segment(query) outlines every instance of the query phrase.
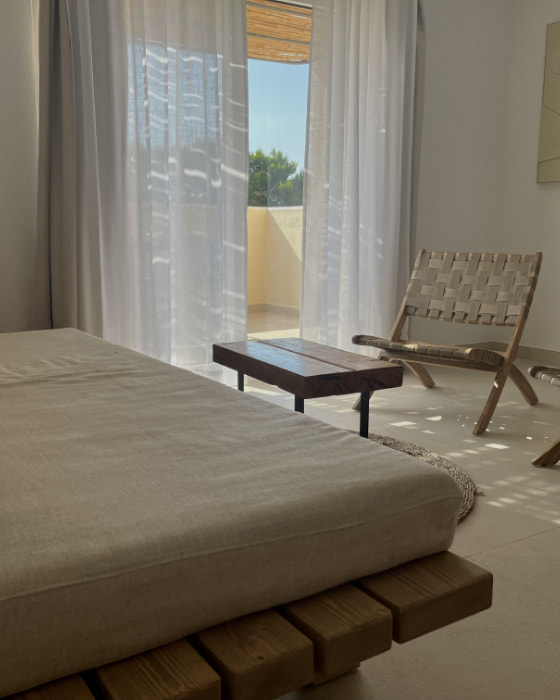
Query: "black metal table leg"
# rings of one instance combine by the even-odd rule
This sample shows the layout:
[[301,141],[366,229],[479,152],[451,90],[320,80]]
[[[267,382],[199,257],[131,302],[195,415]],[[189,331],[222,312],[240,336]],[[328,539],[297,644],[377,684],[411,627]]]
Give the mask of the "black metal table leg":
[[298,412],[304,413],[304,399],[300,397],[296,396],[295,395],[294,406],[294,410]]
[[238,386],[238,390],[243,392],[244,390],[244,375],[242,372],[238,372],[238,380],[237,384]]
[[366,391],[361,393],[360,398],[360,436],[367,438],[369,437],[369,408],[370,392]]

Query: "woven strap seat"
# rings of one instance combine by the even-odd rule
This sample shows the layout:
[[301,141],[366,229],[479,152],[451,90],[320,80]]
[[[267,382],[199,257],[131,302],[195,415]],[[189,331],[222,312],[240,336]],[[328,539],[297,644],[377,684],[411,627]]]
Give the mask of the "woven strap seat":
[[524,314],[530,303],[534,286],[533,281],[538,271],[535,265],[535,255],[482,254],[478,253],[441,253],[422,251],[411,277],[406,296],[406,315],[447,321],[477,324],[515,326],[520,316]]
[[529,374],[535,378],[551,384],[560,388],[560,368],[556,368],[547,366],[535,366],[530,368],[529,369]]
[[[527,379],[514,364],[523,330],[533,298],[543,254],[525,255],[460,252],[433,252],[420,249],[399,313],[388,338],[357,334],[353,339],[354,344],[376,347],[381,350],[380,358],[405,364],[426,387],[434,387],[434,382],[425,365],[436,365],[493,371],[496,375],[487,401],[473,431],[477,435],[484,433],[493,414],[507,378],[511,377],[529,405],[539,401]],[[478,347],[464,347],[453,344],[441,345],[402,338],[405,325],[409,317],[456,323],[511,327],[511,338],[504,353]]]
[[389,351],[393,351],[417,354],[420,362],[423,356],[449,360],[462,360],[498,367],[504,363],[504,355],[499,352],[485,348],[430,344],[421,342],[409,341],[392,341],[379,337],[363,335],[355,335],[352,340],[353,344],[370,346]]

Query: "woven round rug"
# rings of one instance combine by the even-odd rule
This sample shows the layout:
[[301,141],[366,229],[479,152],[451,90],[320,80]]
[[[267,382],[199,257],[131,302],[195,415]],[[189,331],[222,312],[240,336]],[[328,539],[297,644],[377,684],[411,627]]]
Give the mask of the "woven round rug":
[[395,449],[416,457],[431,465],[432,465],[449,474],[456,482],[460,488],[463,494],[463,500],[458,512],[458,522],[462,521],[472,510],[474,506],[474,496],[481,494],[470,476],[461,469],[454,463],[447,459],[435,453],[417,445],[386,436],[369,433],[369,439],[384,445],[390,448]]

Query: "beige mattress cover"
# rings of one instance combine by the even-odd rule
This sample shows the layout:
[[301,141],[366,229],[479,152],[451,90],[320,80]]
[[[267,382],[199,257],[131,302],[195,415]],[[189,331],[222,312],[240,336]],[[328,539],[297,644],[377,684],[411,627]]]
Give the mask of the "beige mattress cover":
[[407,456],[196,375],[71,329],[0,334],[0,696],[149,649],[234,617],[303,597],[352,579],[448,548],[453,538],[461,495],[452,478]]

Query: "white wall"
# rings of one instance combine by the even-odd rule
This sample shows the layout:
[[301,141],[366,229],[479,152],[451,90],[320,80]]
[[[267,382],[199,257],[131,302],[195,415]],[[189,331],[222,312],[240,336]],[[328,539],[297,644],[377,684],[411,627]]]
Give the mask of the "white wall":
[[[511,0],[424,0],[426,31],[425,98],[422,138],[416,247],[434,250],[490,251],[499,250],[498,232],[501,226],[500,215],[503,185],[503,169],[505,146],[504,123],[507,112],[509,53],[511,42]],[[436,342],[462,343],[488,339],[488,330],[477,327],[415,321],[412,336]],[[505,334],[501,333],[490,338],[495,340],[503,338]]]
[[[560,184],[536,185],[537,146],[543,78],[546,23],[560,20],[560,5],[556,0],[424,0],[427,32],[425,100],[416,248],[452,250],[530,253],[541,249],[546,258],[522,344],[560,352],[560,289],[553,272],[560,267]],[[460,342],[489,339],[488,329],[417,322],[413,332],[437,342]],[[491,339],[503,338],[505,334],[499,333]]]
[[28,329],[31,305],[36,199],[37,146],[37,129],[31,11],[31,0],[1,0],[0,5],[0,255],[0,332]]
[[546,24],[560,21],[560,2],[556,0],[517,0],[512,30],[508,90],[508,111],[505,126],[505,157],[503,171],[504,186],[498,243],[501,249],[524,251],[542,250],[543,264],[534,303],[524,335],[523,344],[560,352],[560,183],[536,184],[538,142],[545,56]]
[[446,249],[476,250],[486,246],[499,227],[499,206],[505,143],[504,130],[508,86],[507,75],[511,31],[508,9],[511,5],[510,0],[424,0],[426,31],[425,97],[421,160],[417,242],[419,247]]

